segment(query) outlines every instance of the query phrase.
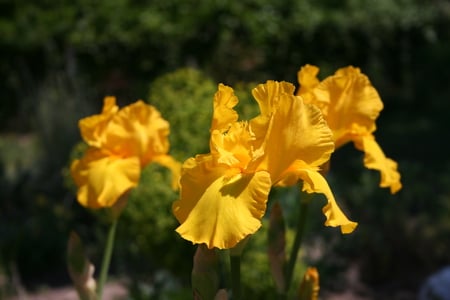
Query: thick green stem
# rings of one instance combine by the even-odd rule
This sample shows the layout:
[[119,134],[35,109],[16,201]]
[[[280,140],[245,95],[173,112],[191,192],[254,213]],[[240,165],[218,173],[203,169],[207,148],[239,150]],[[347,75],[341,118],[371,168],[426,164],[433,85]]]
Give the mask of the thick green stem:
[[240,271],[241,257],[240,255],[230,255],[230,256],[231,279],[233,300],[240,300],[241,298],[241,275]]
[[105,248],[103,258],[100,275],[98,283],[97,293],[98,297],[99,300],[103,299],[102,298],[103,288],[108,276],[108,272],[110,264],[113,248],[114,244],[115,236],[118,220],[118,218],[115,218],[112,222],[109,229],[107,238],[107,242]]
[[302,198],[300,202],[299,210],[299,216],[297,222],[296,233],[293,245],[291,251],[288,264],[286,270],[286,276],[285,295],[287,295],[289,291],[292,280],[294,270],[298,254],[301,244],[303,237],[307,216],[307,213],[311,196],[311,194],[301,193]]

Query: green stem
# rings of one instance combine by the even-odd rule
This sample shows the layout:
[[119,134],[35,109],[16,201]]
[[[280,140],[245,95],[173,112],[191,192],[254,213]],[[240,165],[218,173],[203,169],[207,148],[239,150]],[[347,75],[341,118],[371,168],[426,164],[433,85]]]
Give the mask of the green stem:
[[233,300],[240,300],[241,296],[241,275],[240,271],[241,257],[240,255],[230,255],[231,280]]
[[118,220],[118,218],[115,218],[112,222],[109,229],[107,238],[107,242],[105,248],[103,258],[100,275],[98,283],[98,287],[97,291],[98,299],[101,300],[102,298],[103,288],[105,283],[107,279],[112,253],[114,242],[115,236]]
[[297,222],[296,233],[293,245],[291,251],[288,264],[286,270],[286,276],[285,295],[287,295],[289,291],[298,254],[302,240],[306,223],[308,207],[309,207],[309,203],[312,197],[312,194],[301,193],[303,197],[300,202],[299,210],[299,216]]

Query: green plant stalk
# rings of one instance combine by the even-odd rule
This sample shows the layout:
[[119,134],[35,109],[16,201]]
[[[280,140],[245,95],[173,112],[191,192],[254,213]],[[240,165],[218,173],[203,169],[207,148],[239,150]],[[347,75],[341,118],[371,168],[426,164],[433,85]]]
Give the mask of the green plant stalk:
[[297,221],[296,233],[293,245],[291,251],[287,267],[286,268],[286,273],[285,280],[286,278],[285,291],[285,296],[289,295],[288,294],[293,277],[293,274],[298,254],[301,244],[303,237],[307,216],[309,205],[312,196],[311,194],[301,193],[303,197],[300,202],[299,210],[299,217]]
[[240,270],[241,260],[241,256],[239,255],[230,255],[230,263],[231,275],[232,295],[232,299],[235,300],[240,300],[241,298],[241,274]]
[[103,288],[108,276],[108,272],[109,268],[114,244],[115,236],[118,220],[118,218],[115,218],[112,222],[109,229],[107,238],[107,242],[105,248],[103,258],[100,275],[98,285],[97,291],[98,299],[101,300],[102,298]]

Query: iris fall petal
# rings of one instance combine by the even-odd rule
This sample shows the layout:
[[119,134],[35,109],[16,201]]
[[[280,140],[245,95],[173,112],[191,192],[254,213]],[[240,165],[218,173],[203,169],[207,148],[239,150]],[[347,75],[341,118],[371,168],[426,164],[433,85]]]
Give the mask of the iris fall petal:
[[392,194],[398,192],[402,187],[400,179],[400,174],[397,170],[397,163],[394,161],[386,157],[382,150],[372,135],[368,135],[370,136],[365,136],[360,139],[355,141],[355,146],[357,148],[365,153],[364,162],[365,167],[369,169],[373,169],[379,171],[381,175],[380,187],[386,188],[389,187]]
[[267,198],[271,185],[269,173],[263,171],[252,174],[237,174],[230,177],[226,175],[226,169],[218,167],[211,169],[208,162],[197,164],[193,158],[185,162],[181,184],[181,199],[174,203],[173,208],[174,213],[181,225],[176,230],[182,237],[196,244],[206,244],[209,249],[215,247],[221,249],[231,248],[247,236],[257,231],[261,225],[261,218],[265,214]]
[[106,154],[97,148],[92,148],[87,151],[82,159],[74,161],[71,166],[71,174],[78,187],[77,197],[79,201],[83,206],[93,208],[110,207],[116,203],[120,196],[138,184],[140,173],[140,166],[138,158],[134,157],[124,158],[117,157]]

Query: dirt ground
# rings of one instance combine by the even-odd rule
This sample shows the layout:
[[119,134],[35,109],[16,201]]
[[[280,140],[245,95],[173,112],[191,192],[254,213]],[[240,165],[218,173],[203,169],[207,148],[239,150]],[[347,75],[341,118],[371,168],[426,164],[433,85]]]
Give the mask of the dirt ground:
[[[46,289],[33,293],[29,293],[22,291],[16,296],[7,298],[4,300],[79,300],[78,296],[74,288],[70,287],[63,287],[59,288]],[[103,300],[123,300],[127,298],[128,294],[126,288],[121,283],[117,282],[110,282],[105,285],[104,289],[104,293]]]

